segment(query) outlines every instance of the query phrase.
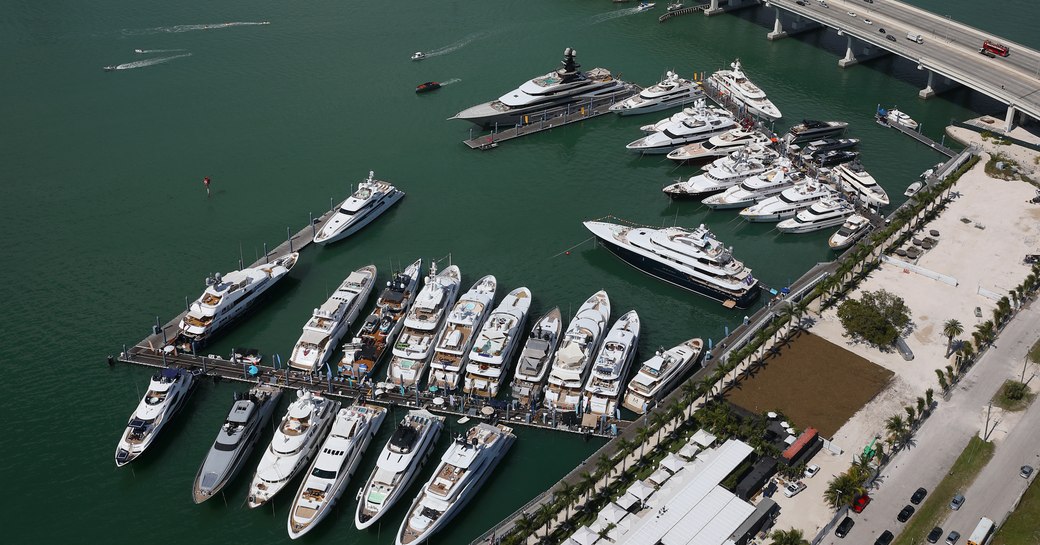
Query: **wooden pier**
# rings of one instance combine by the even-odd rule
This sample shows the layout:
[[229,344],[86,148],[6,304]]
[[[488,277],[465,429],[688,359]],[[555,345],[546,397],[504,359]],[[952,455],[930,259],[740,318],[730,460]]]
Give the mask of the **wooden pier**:
[[700,5],[669,11],[659,17],[659,22],[662,23],[671,18],[699,11],[706,11],[710,6],[710,4],[702,4]]

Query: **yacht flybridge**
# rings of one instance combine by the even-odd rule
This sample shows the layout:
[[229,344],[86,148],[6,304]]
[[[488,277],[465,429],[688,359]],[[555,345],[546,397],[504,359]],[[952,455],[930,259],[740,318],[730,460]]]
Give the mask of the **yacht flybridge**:
[[510,396],[525,406],[538,406],[542,397],[542,391],[552,360],[560,341],[562,328],[562,317],[558,307],[554,307],[536,322],[521,351],[510,389]]
[[748,79],[743,70],[738,58],[731,66],[731,70],[719,70],[709,77],[710,84],[718,88],[727,100],[732,100],[744,106],[751,114],[773,120],[781,119],[782,115],[776,106],[767,98],[766,93]]
[[416,295],[421,266],[421,259],[415,261],[402,272],[395,274],[377,300],[375,308],[365,320],[355,337],[343,347],[344,354],[339,366],[339,374],[354,380],[360,380],[370,375],[381,360],[388,346],[392,345],[403,327],[403,320]]
[[671,108],[685,106],[704,95],[699,83],[681,77],[669,70],[661,81],[644,89],[638,94],[623,101],[610,106],[609,110],[623,116],[649,113]]
[[703,341],[697,337],[687,341],[666,351],[662,348],[657,350],[654,356],[642,364],[630,382],[624,397],[623,406],[641,415],[671,391],[681,378],[697,364],[702,353]]
[[432,263],[425,285],[419,293],[404,320],[404,330],[392,349],[392,358],[390,362],[387,377],[389,382],[409,388],[418,388],[427,364],[433,353],[436,337],[448,311],[454,304],[458,295],[461,279],[461,273],[458,267],[454,265],[437,274],[436,264]]
[[496,397],[504,377],[508,371],[514,353],[519,347],[523,338],[521,333],[525,326],[532,298],[530,290],[526,286],[512,290],[493,311],[477,335],[472,347],[464,361],[465,375],[463,386],[463,393],[491,398]]
[[590,414],[614,416],[618,405],[619,398],[624,388],[624,381],[630,365],[635,356],[640,332],[640,320],[635,310],[625,314],[611,327],[597,356],[585,385],[583,394],[584,414]]
[[368,265],[353,272],[346,278],[328,300],[313,310],[312,316],[304,326],[302,334],[291,352],[288,363],[292,368],[312,373],[318,371],[326,362],[349,327],[357,317],[362,306],[368,301],[376,276],[376,266]]
[[185,369],[173,368],[166,368],[152,375],[148,390],[131,416],[118,444],[115,454],[116,467],[120,467],[134,460],[144,452],[165,425],[183,405],[193,390],[195,383],[193,374]]
[[610,314],[610,302],[607,293],[601,290],[593,295],[581,306],[569,325],[553,360],[545,393],[544,405],[565,412],[578,412],[583,385],[589,373],[590,365],[602,344]]
[[374,172],[370,171],[367,179],[360,182],[356,191],[339,205],[337,210],[318,230],[314,236],[314,243],[326,244],[338,241],[355,233],[372,221],[404,197],[405,193],[387,182],[374,179]]
[[429,386],[445,390],[454,390],[458,388],[464,365],[463,360],[472,347],[478,330],[483,324],[491,310],[497,288],[497,280],[493,275],[489,275],[480,279],[464,294],[459,299],[448,315],[443,327],[438,334],[430,364]]

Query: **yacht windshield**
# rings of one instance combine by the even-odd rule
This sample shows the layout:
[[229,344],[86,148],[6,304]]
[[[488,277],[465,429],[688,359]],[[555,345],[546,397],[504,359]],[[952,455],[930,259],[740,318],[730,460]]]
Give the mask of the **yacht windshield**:
[[335,479],[338,472],[334,471],[324,470],[319,468],[315,468],[312,472],[313,476],[324,479]]

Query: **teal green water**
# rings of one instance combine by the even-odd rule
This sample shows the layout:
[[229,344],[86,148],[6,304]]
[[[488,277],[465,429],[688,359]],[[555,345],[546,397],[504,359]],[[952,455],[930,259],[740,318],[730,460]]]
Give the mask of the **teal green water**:
[[[357,236],[330,248],[311,248],[267,304],[208,350],[226,354],[232,346],[253,345],[268,353],[288,353],[310,311],[350,270],[374,262],[385,279],[391,264],[448,256],[461,267],[467,286],[484,274],[495,273],[504,292],[523,284],[535,292],[535,315],[556,304],[567,314],[598,288],[609,291],[616,316],[633,307],[643,316],[642,354],[696,336],[718,338],[743,315],[639,274],[590,243],[580,221],[611,214],[645,224],[708,224],[771,286],[782,287],[815,262],[830,259],[825,234],[778,237],[769,227],[739,224],[733,214],[709,213],[695,203],[673,204],[658,190],[694,169],[624,153],[623,145],[639,136],[637,126],[656,119],[605,117],[511,142],[488,154],[462,146],[470,126],[444,120],[464,107],[493,98],[556,65],[565,46],[575,47],[585,67],[603,66],[645,85],[667,71],[714,71],[737,57],[786,114],[784,127],[804,117],[847,120],[863,143],[863,163],[899,202],[904,187],[940,157],[871,121],[876,103],[897,103],[937,137],[943,124],[999,108],[964,91],[926,102],[915,98],[924,77],[909,63],[886,58],[845,71],[837,68],[839,42],[814,36],[771,43],[753,13],[707,18],[691,15],[660,25],[654,14],[628,15],[605,0],[405,3],[229,1],[188,5],[164,2],[53,3],[6,0],[0,20],[0,88],[3,275],[0,356],[6,372],[0,404],[11,428],[0,465],[9,492],[4,511],[9,539],[100,541],[284,542],[289,492],[256,513],[242,508],[248,476],[242,476],[221,499],[196,507],[189,498],[191,480],[230,404],[233,385],[203,383],[192,405],[137,464],[117,471],[112,461],[116,440],[150,375],[147,369],[104,365],[104,357],[144,336],[157,315],[165,321],[199,293],[206,275],[235,268],[241,251],[250,262],[265,242],[273,246],[348,191],[371,168],[409,193],[399,206]],[[477,499],[434,543],[460,543],[470,539],[559,478],[598,447],[573,436],[520,429],[518,443]],[[1004,1],[1001,13],[976,4],[918,1],[1035,47],[1038,7],[1024,0]],[[387,544],[401,519],[401,508],[377,531],[357,532],[351,523],[352,499],[306,540]],[[187,53],[192,55],[149,67],[106,73],[100,67]],[[460,80],[431,95],[415,96],[412,88],[425,80]],[[271,23],[199,30],[174,26],[264,21]],[[414,50],[448,50],[417,64],[407,59]],[[207,199],[200,180],[211,175],[215,194]],[[136,48],[188,51],[137,55]],[[373,445],[386,442],[389,424]]]

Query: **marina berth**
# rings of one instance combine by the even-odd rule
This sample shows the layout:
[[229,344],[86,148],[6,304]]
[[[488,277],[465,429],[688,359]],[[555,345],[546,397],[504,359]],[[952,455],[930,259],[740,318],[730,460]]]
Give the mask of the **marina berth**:
[[493,426],[484,422],[472,427],[465,435],[458,436],[445,453],[430,479],[424,485],[408,511],[395,538],[396,545],[407,545],[425,542],[436,532],[447,525],[465,506],[479,490],[516,440],[511,428],[501,424]]
[[356,191],[339,205],[336,211],[317,231],[314,236],[314,243],[329,244],[343,239],[355,233],[368,224],[403,198],[405,193],[387,182],[374,179],[374,171],[370,171],[367,179],[360,182]]
[[736,151],[725,157],[716,160],[703,169],[702,173],[667,186],[663,190],[669,197],[677,199],[690,198],[703,198],[738,185],[746,179],[767,171],[779,158],[778,154],[768,147],[752,145],[740,150]]
[[247,505],[252,509],[264,504],[285,487],[290,480],[307,466],[330,427],[341,404],[337,401],[332,401],[317,393],[301,389],[297,394],[297,399],[290,404],[263,455],[254,474],[247,499]]
[[867,206],[880,208],[888,205],[890,201],[888,194],[864,168],[859,162],[838,165],[833,171],[834,178],[837,186],[843,190],[853,194]]
[[372,405],[358,404],[338,411],[328,436],[324,441],[310,466],[291,506],[287,526],[290,538],[296,539],[305,534],[320,522],[330,512],[348,484],[371,440],[375,436],[387,413],[386,409]]
[[702,142],[685,145],[668,153],[666,158],[679,162],[684,162],[725,156],[754,144],[765,146],[771,145],[770,138],[758,131],[741,128],[735,128]]
[[415,261],[403,271],[395,274],[381,293],[372,312],[364,321],[354,338],[343,347],[344,354],[338,367],[339,375],[354,380],[366,379],[380,362],[388,347],[393,345],[403,326],[403,320],[416,296],[418,282],[421,272],[421,259]]
[[756,116],[774,120],[780,119],[782,115],[778,108],[768,99],[766,93],[748,79],[738,58],[731,66],[731,70],[719,70],[710,76],[708,84],[715,86],[725,99],[732,100],[743,107],[750,113]]
[[703,91],[698,83],[681,77],[669,70],[661,81],[644,89],[638,94],[623,101],[610,106],[609,110],[623,116],[649,113],[671,108],[684,106],[703,96]]
[[561,339],[562,325],[562,317],[559,307],[555,307],[536,321],[521,350],[510,389],[510,396],[524,406],[538,406],[542,400],[543,389],[551,363]]
[[583,224],[609,250],[630,265],[647,274],[736,308],[748,308],[757,298],[760,292],[758,281],[752,275],[752,270],[734,257],[731,248],[726,248],[703,224],[692,231],[681,227],[656,228],[622,225],[599,221],[588,221]]
[[437,274],[436,264],[432,263],[425,285],[419,293],[404,320],[404,328],[399,338],[392,346],[392,358],[390,362],[387,377],[389,382],[408,388],[418,388],[429,360],[432,356],[435,343],[440,327],[444,322],[448,310],[454,306],[461,283],[461,273],[458,267],[454,265]]
[[639,338],[640,320],[636,311],[631,310],[616,321],[607,334],[603,344],[597,355],[584,388],[583,400],[584,408],[583,414],[589,414],[615,416],[619,399],[624,387],[624,379],[635,356]]
[[313,311],[312,316],[304,326],[302,334],[292,350],[288,363],[294,369],[312,373],[325,364],[340,340],[357,317],[361,308],[367,301],[372,290],[376,275],[376,266],[368,265],[353,272],[346,278],[328,300]]
[[506,296],[485,321],[463,363],[465,370],[463,393],[491,398],[496,397],[509,368],[514,353],[519,347],[523,338],[521,334],[525,326],[532,299],[530,290],[524,286],[513,290]]
[[652,357],[642,364],[628,385],[622,405],[639,414],[643,414],[673,389],[685,374],[694,368],[700,359],[703,348],[703,341],[698,338],[693,338],[666,351],[662,348],[658,349]]
[[839,121],[820,121],[807,119],[791,128],[785,136],[785,140],[791,143],[797,143],[810,141],[840,134],[846,130],[848,123]]
[[198,299],[190,304],[189,309],[180,322],[178,336],[175,342],[183,351],[192,351],[205,345],[217,331],[243,314],[266,291],[289,273],[296,263],[299,256],[298,252],[293,252],[258,266],[230,272],[223,276],[218,273],[211,278],[206,278],[206,289]]
[[872,225],[867,218],[857,214],[853,214],[848,217],[839,229],[829,238],[828,243],[829,247],[833,250],[843,250],[849,248],[860,238],[872,229]]
[[911,130],[917,130],[919,127],[919,123],[911,118],[909,115],[895,108],[889,109],[879,108],[876,117],[879,124],[888,125],[898,125]]
[[798,212],[795,217],[780,222],[776,227],[780,232],[789,233],[807,233],[831,227],[842,225],[848,217],[852,215],[855,211],[851,204],[837,196],[817,201],[807,208]]
[[667,124],[660,130],[626,145],[626,149],[635,153],[648,154],[666,154],[677,148],[687,144],[707,140],[714,136],[724,133],[738,126],[731,113],[720,108],[698,108],[697,113],[679,122]]
[[768,171],[747,178],[738,185],[730,188],[720,194],[714,194],[702,200],[703,204],[713,209],[728,209],[743,208],[780,193],[805,178],[804,176],[791,165],[790,161],[782,159],[773,164]]
[[434,415],[421,409],[408,412],[380,453],[372,473],[359,492],[358,501],[355,517],[355,525],[360,530],[367,528],[379,521],[407,491],[434,449],[443,427],[444,417]]
[[436,339],[434,352],[430,364],[429,386],[444,390],[454,391],[458,388],[464,367],[464,357],[472,348],[478,329],[482,326],[491,310],[497,288],[497,279],[489,274],[477,281],[458,301],[452,309]]
[[602,344],[610,314],[610,302],[606,292],[601,290],[590,297],[580,308],[569,324],[553,360],[548,377],[548,384],[544,392],[544,405],[555,410],[565,412],[578,412],[583,387],[590,370],[591,364]]
[[792,218],[800,211],[809,207],[816,202],[835,195],[834,190],[815,179],[810,178],[787,189],[779,194],[766,199],[740,211],[740,216],[750,222],[778,222],[788,218]]
[[196,384],[194,375],[185,369],[173,368],[164,368],[151,377],[148,389],[130,418],[119,440],[115,454],[116,467],[121,467],[135,460],[151,445],[163,427],[183,406]]
[[267,384],[257,384],[244,395],[236,394],[234,403],[209,451],[198,470],[193,487],[193,500],[196,504],[201,503],[221,491],[225,485],[233,479],[249,456],[280,400],[282,392],[280,388]]

